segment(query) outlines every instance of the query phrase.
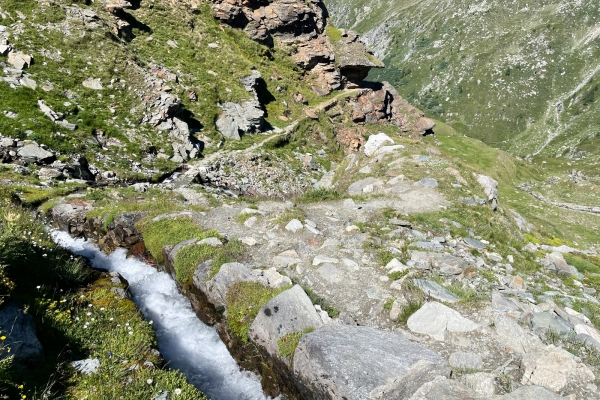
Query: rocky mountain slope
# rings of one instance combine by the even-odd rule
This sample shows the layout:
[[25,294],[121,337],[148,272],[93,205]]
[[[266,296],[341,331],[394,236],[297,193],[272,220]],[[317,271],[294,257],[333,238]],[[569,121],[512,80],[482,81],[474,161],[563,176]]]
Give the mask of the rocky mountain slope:
[[128,297],[127,286],[121,275],[91,272],[83,262],[52,243],[42,224],[91,240],[107,254],[123,247],[128,255],[169,274],[200,319],[214,327],[242,368],[259,373],[265,395],[293,399],[469,398],[544,399],[597,397],[600,353],[600,263],[598,241],[600,211],[590,200],[596,195],[597,177],[585,160],[530,162],[457,133],[453,126],[432,119],[401,96],[392,84],[363,82],[367,74],[388,73],[355,33],[327,24],[328,12],[321,1],[81,1],[5,1],[0,4],[0,135],[0,300],[0,331],[9,332],[2,321],[14,315],[25,321],[35,357],[11,358],[7,351],[19,338],[0,336],[0,389],[9,395],[105,398],[202,398],[203,394],[162,361],[150,321],[145,322]]
[[522,157],[540,155],[573,159],[584,158],[595,165],[598,161],[598,81],[599,77],[598,52],[600,17],[596,2],[587,0],[562,2],[497,0],[481,2],[466,0],[453,0],[444,2],[392,0],[365,1],[361,0],[326,0],[332,21],[339,27],[356,30],[363,34],[365,41],[385,63],[387,68],[370,74],[371,79],[387,80],[397,87],[401,94],[432,115],[446,122],[460,133],[481,139],[487,143]]

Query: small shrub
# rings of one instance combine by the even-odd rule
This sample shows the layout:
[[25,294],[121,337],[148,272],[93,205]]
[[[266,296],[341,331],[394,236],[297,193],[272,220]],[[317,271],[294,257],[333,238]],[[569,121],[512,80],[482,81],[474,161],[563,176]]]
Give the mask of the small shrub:
[[335,190],[321,189],[314,189],[316,190],[309,191],[302,194],[297,200],[300,203],[312,203],[322,201],[326,201],[337,200],[343,197],[341,193]]
[[407,275],[410,271],[411,270],[407,269],[403,271],[396,271],[388,274],[389,279],[394,281],[400,279]]

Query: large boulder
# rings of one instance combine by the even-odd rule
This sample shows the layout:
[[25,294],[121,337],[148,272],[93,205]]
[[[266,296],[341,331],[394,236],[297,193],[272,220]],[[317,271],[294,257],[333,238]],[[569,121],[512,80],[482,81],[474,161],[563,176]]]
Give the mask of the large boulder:
[[19,157],[32,161],[32,162],[47,163],[51,162],[54,158],[54,154],[49,151],[44,149],[35,143],[31,143],[20,148],[17,153]]
[[373,55],[373,54],[359,38],[358,34],[352,31],[342,30],[340,40],[334,43],[336,62],[339,67],[341,75],[351,83],[359,83],[366,78],[369,72],[373,68],[383,68],[384,64]]
[[369,327],[341,325],[327,325],[314,332],[303,335],[295,352],[293,363],[293,371],[308,391],[304,397],[311,399],[346,399],[351,400],[408,398],[425,383],[440,375],[449,376],[450,368],[439,354],[410,341],[403,336]]
[[248,133],[252,133],[260,131],[264,121],[264,112],[259,101],[255,99],[239,103],[227,102],[221,105],[223,111],[216,123],[217,128],[225,138],[236,140],[241,140],[241,134]]
[[498,201],[498,182],[492,178],[488,176],[484,175],[477,175],[476,177],[478,182],[483,188],[485,194],[489,203],[491,204],[493,209],[496,210]]
[[289,334],[301,332],[308,330],[314,330],[321,327],[323,323],[320,317],[308,296],[298,284],[290,289],[283,292],[272,299],[263,306],[251,326],[248,335],[251,341],[265,348],[271,356],[278,357],[279,355],[278,339]]
[[7,303],[0,311],[0,325],[1,335],[6,337],[0,352],[0,358],[3,359],[11,355],[14,357],[13,360],[14,365],[21,368],[36,368],[44,359],[44,350],[35,333],[35,325],[32,316],[23,312],[21,308],[15,303]]

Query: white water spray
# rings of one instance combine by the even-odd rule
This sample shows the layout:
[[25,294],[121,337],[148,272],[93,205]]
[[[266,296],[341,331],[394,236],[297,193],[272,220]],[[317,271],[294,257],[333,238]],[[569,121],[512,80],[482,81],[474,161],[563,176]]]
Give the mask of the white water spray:
[[213,400],[261,400],[265,399],[258,377],[250,372],[241,371],[214,329],[202,323],[196,316],[187,298],[178,292],[176,285],[169,275],[133,258],[126,258],[126,250],[119,249],[107,256],[91,242],[80,239],[73,239],[65,232],[53,231],[52,236],[55,242],[76,254],[86,257],[91,261],[93,267],[119,273],[128,281],[133,295],[133,300],[142,312],[147,320],[151,320],[157,337],[159,350],[171,368],[179,370],[186,375],[188,382],[197,387]]

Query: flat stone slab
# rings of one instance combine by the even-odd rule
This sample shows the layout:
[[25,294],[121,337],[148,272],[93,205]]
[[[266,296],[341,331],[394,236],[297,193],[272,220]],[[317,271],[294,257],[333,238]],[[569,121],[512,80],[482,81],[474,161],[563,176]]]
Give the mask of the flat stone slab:
[[461,300],[460,298],[438,284],[434,281],[417,279],[413,279],[412,282],[417,286],[425,293],[434,299],[450,303],[455,303]]
[[456,311],[440,303],[434,302],[427,302],[420,309],[410,316],[407,322],[408,328],[413,332],[425,334],[436,340],[441,341],[445,339],[446,332],[460,333],[473,331],[479,329],[480,325],[464,317]]
[[400,335],[363,326],[328,325],[316,331],[302,336],[295,353],[293,363],[293,370],[300,380],[322,399],[344,399],[353,400],[409,398],[417,389],[437,375],[449,376],[449,367],[440,355]]
[[533,331],[539,334],[543,334],[549,331],[556,332],[559,336],[564,337],[569,335],[573,333],[573,330],[569,323],[563,319],[555,315],[551,314],[547,312],[537,312],[532,315],[530,323]]
[[486,245],[478,240],[471,238],[464,238],[463,240],[466,245],[472,248],[477,249],[485,249],[486,247]]

